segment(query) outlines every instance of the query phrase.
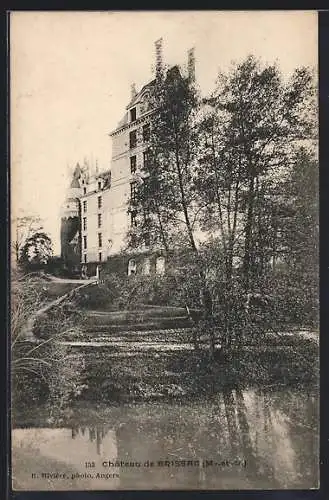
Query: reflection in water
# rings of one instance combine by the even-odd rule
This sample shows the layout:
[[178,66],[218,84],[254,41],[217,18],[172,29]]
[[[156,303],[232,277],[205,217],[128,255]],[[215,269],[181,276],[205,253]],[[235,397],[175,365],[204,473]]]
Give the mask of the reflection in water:
[[[95,462],[95,469],[91,472],[118,473],[121,477],[104,480],[86,479],[83,486],[78,482],[79,489],[148,489],[152,488],[169,489],[185,488],[190,489],[308,488],[317,487],[318,477],[317,401],[314,395],[289,391],[276,392],[246,391],[235,389],[224,393],[202,403],[148,404],[103,409],[97,417],[107,425],[83,427],[77,426],[71,429],[14,429],[13,434],[14,457],[18,462],[20,454],[33,449],[44,469],[47,464],[55,460],[65,468],[86,472],[84,461]],[[135,463],[127,467],[113,468],[105,467],[101,463],[116,460]],[[14,468],[19,483],[21,471],[14,459]],[[78,488],[76,484],[66,485],[66,489]]]

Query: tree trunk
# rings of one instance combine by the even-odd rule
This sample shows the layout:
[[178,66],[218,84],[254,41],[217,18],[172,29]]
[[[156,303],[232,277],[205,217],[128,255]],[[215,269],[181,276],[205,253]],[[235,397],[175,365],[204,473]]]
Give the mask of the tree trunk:
[[[206,330],[209,335],[209,353],[210,359],[214,359],[215,347],[215,327],[213,315],[213,303],[210,291],[204,283],[201,290],[202,301],[203,303],[203,312],[204,326]],[[200,275],[204,274],[201,271]]]
[[252,234],[254,214],[255,187],[254,181],[254,177],[251,177],[249,181],[249,190],[248,203],[247,218],[245,228],[245,247],[243,265],[243,273],[244,285],[245,293],[248,293],[250,288],[251,282],[252,244]]
[[181,167],[179,155],[179,145],[176,128],[175,130],[175,159],[178,178],[178,182],[181,199],[181,203],[190,244],[193,254],[195,255],[196,261],[199,267],[199,274],[201,281],[201,292],[203,307],[205,328],[209,331],[210,343],[210,357],[213,358],[215,349],[214,320],[213,322],[213,303],[211,295],[206,283],[206,278],[200,260],[199,252],[195,242],[192,226],[190,221],[184,187],[183,177]]

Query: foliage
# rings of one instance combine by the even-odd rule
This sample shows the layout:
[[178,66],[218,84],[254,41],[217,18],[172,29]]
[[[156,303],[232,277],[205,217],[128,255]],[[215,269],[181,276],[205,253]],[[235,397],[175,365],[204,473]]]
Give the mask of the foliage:
[[12,220],[12,232],[13,236],[12,238],[15,255],[16,262],[19,262],[23,246],[28,238],[29,238],[34,234],[43,230],[41,218],[34,216],[19,216]]
[[[198,209],[194,183],[198,139],[195,126],[199,103],[198,93],[191,79],[184,77],[177,66],[168,69],[165,76],[157,76],[151,101],[156,113],[151,123],[150,141],[146,159],[134,195],[129,202],[134,223],[128,236],[130,246],[145,244],[152,247],[161,245],[168,261],[172,250],[180,247],[180,243],[190,251],[196,265],[199,286],[199,290],[205,321],[211,321],[212,311],[212,299],[206,284],[205,272],[201,264],[195,225]],[[179,289],[178,278],[174,272],[173,276]],[[209,346],[214,349],[213,340]]]
[[52,243],[50,237],[46,233],[42,232],[36,232],[29,237],[25,242],[22,248],[20,257],[19,261],[24,269],[36,269],[44,267],[48,262],[52,255]]
[[79,330],[84,320],[84,316],[82,312],[77,309],[75,299],[68,299],[57,306],[51,309],[41,316],[38,319],[34,327],[33,333],[39,338],[47,339],[49,338],[56,337],[59,333],[63,338],[66,334],[70,334],[72,330]]
[[315,139],[314,99],[315,93],[311,72],[306,68],[297,68],[288,82],[284,81],[277,66],[264,66],[250,55],[246,60],[233,66],[227,74],[219,74],[216,88],[210,99],[205,100],[204,116],[200,121],[200,168],[198,172],[197,186],[205,209],[203,223],[205,227],[219,232],[225,257],[226,274],[230,280],[234,257],[242,261],[245,292],[253,291],[266,269],[267,263],[275,251],[277,225],[280,224],[280,195],[295,159],[296,153],[303,141]]
[[192,161],[195,149],[193,124],[193,120],[197,107],[197,95],[189,80],[181,75],[178,67],[169,69],[164,79],[158,78],[150,98],[152,107],[157,109],[155,118],[152,122],[149,145],[143,166],[138,177],[136,189],[134,196],[130,201],[130,212],[136,216],[129,235],[129,244],[133,247],[147,242],[151,246],[160,244],[166,249],[175,244],[176,239],[183,232],[183,237],[193,239],[191,213],[193,201],[192,183],[193,171]]
[[[48,400],[53,413],[58,416],[68,403],[70,398],[75,396],[83,389],[79,381],[79,371],[83,366],[81,359],[78,363],[71,358],[68,348],[56,341],[76,328],[77,324],[66,304],[62,306],[60,313],[55,311],[48,317],[42,318],[41,323],[46,329],[49,338],[36,342],[34,338],[26,338],[25,327],[45,303],[41,293],[40,279],[35,276],[26,275],[13,270],[11,280],[11,357],[12,379],[12,400],[14,411],[25,405],[29,405],[33,402]],[[36,330],[40,329],[40,324],[37,324]]]
[[55,276],[61,277],[65,275],[64,264],[63,258],[55,256],[51,256],[48,260],[47,265],[47,272]]
[[102,309],[109,310],[118,299],[123,292],[121,288],[126,280],[122,277],[113,273],[105,279],[105,282],[89,288],[77,292],[75,300],[80,308],[91,309]]
[[[233,65],[228,72],[219,74],[215,90],[209,98],[201,99],[195,85],[175,67],[157,77],[151,100],[155,111],[151,126],[149,149],[130,201],[132,224],[128,237],[130,247],[144,246],[163,249],[172,269],[179,267],[172,275],[186,307],[200,302],[204,315],[204,329],[219,331],[228,343],[240,332],[267,327],[267,321],[274,321],[281,296],[287,296],[293,288],[296,303],[291,305],[287,319],[297,321],[310,315],[305,311],[316,308],[316,278],[317,261],[314,250],[317,232],[314,216],[318,204],[313,187],[317,168],[312,155],[316,138],[315,91],[312,73],[308,68],[297,68],[288,80],[284,80],[277,65],[265,65],[250,55],[243,61]],[[264,296],[271,294],[271,306],[265,304],[253,320],[243,312],[249,294]],[[311,289],[312,301],[302,300],[301,296],[307,289],[307,281]],[[303,186],[309,193],[303,200],[295,198]],[[302,271],[310,258],[314,264],[308,275]],[[303,230],[301,222],[304,218],[311,223]],[[210,338],[210,349],[214,348],[214,333]]]
[[84,290],[77,294],[78,305],[83,308],[88,309],[103,309],[107,310],[128,309],[134,309],[145,304],[156,305],[179,305],[182,303],[179,292],[176,287],[176,283],[172,276],[152,276],[138,275],[124,276],[113,273],[104,277],[104,282],[96,287]]

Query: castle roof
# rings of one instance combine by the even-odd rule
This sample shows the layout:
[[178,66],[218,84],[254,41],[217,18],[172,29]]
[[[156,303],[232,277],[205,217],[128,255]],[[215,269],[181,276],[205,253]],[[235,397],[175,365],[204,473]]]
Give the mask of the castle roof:
[[80,163],[77,163],[73,173],[73,177],[70,186],[72,188],[80,188],[80,184],[79,180],[81,176],[82,170],[79,164]]
[[150,89],[153,87],[154,87],[156,81],[154,78],[153,80],[143,86],[139,92],[135,95],[126,108],[127,109],[133,106],[139,102],[140,98],[145,91]]
[[111,170],[106,170],[108,171],[104,171],[97,175],[99,176],[96,177],[103,179],[104,181],[104,188],[110,186],[111,182]]
[[[126,107],[126,110],[130,109],[130,108],[134,106],[140,101],[143,94],[154,86],[156,81],[154,78],[153,80],[144,85],[138,93],[134,96]],[[124,115],[120,121],[119,122],[117,126],[111,133],[113,133],[120,129],[129,123],[128,114],[128,112],[126,111]]]
[[[122,118],[119,122],[117,126],[110,134],[111,135],[115,133],[124,127],[129,124],[129,119],[128,110],[139,103],[144,93],[149,90],[153,89],[156,83],[156,79],[155,78],[143,86],[139,92],[137,92],[135,96],[131,99],[129,103],[126,107],[126,111],[127,110]],[[181,78],[182,77],[180,69],[178,65],[173,65],[167,69],[166,74],[167,79],[168,76]]]

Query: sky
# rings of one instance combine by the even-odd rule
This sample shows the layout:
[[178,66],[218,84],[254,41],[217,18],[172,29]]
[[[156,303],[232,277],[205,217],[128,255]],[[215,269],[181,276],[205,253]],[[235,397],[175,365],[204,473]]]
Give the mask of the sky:
[[155,60],[154,42],[162,37],[164,64],[187,64],[187,50],[195,47],[196,78],[202,92],[206,94],[212,91],[219,70],[225,71],[233,61],[240,61],[252,53],[267,63],[278,62],[284,76],[288,77],[296,67],[305,65],[317,69],[317,13],[297,11],[266,11],[243,12],[218,11],[90,12],[30,12],[10,13],[11,173],[12,217],[23,214],[41,216],[44,227],[53,240],[55,254],[60,254],[60,208],[65,198],[70,173],[77,162],[83,163],[84,157],[94,164],[97,160],[100,171],[111,167],[111,140],[108,135],[122,118],[130,98],[131,83],[135,83],[138,89],[151,79]]

